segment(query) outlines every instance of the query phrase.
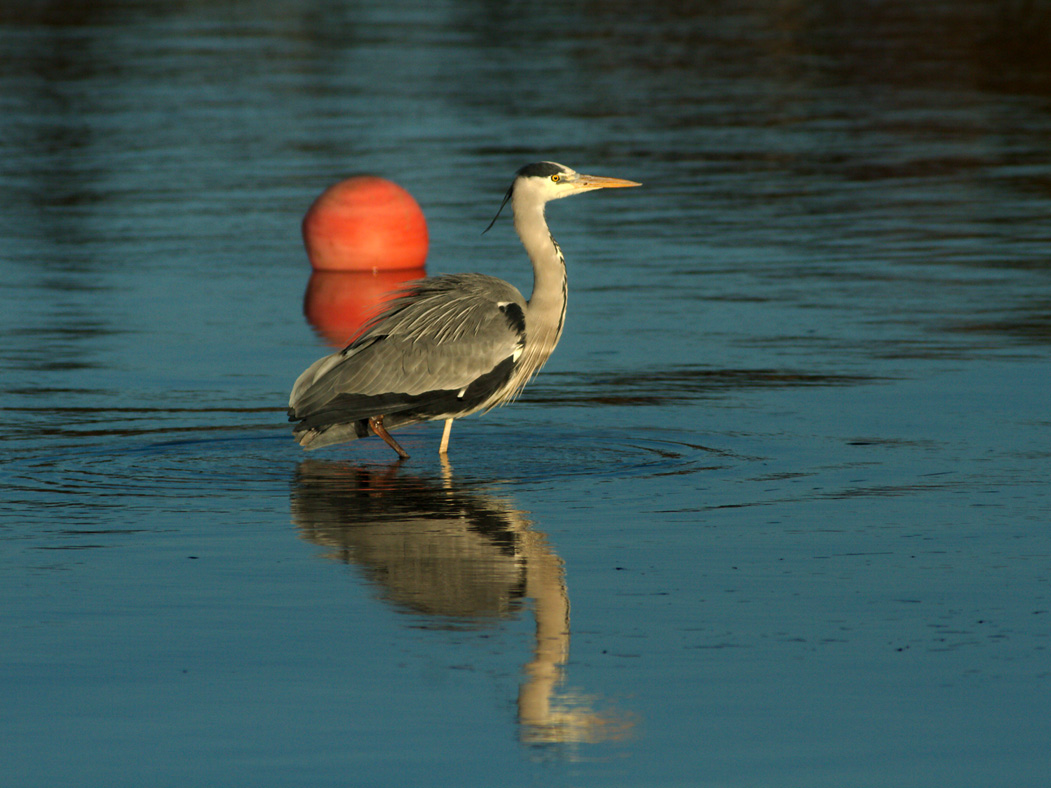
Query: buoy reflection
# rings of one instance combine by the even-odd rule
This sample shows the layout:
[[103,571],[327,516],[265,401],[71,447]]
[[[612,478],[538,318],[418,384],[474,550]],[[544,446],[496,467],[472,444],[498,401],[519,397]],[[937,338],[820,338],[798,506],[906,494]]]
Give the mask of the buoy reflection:
[[341,348],[346,346],[368,319],[380,311],[383,305],[402,284],[426,276],[425,268],[421,267],[413,269],[367,272],[314,271],[309,279],[304,297],[303,313],[311,326],[330,346]]
[[326,557],[361,567],[388,602],[400,608],[435,617],[434,627],[485,626],[520,614],[524,600],[531,599],[536,622],[535,649],[525,665],[517,702],[521,742],[532,745],[595,743],[628,737],[634,724],[629,715],[611,711],[597,711],[598,699],[565,687],[565,667],[570,647],[569,602],[563,563],[544,537],[510,500],[481,489],[462,487],[448,473],[443,481],[406,476],[397,465],[380,471],[336,462],[305,460],[297,468],[291,491],[292,520],[303,538],[326,549]]

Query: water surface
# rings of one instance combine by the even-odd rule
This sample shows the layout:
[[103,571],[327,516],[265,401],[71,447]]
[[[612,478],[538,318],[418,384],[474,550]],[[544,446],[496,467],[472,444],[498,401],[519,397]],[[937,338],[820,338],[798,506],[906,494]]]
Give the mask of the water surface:
[[[55,785],[1043,785],[1050,767],[1051,416],[1051,163],[1051,16],[1040,2],[679,4],[273,3],[31,3],[0,11],[0,285],[2,289],[0,578],[3,600],[0,742],[6,785]],[[645,185],[551,205],[548,217],[570,263],[567,335],[546,369],[515,405],[455,425],[449,466],[436,458],[440,429],[427,425],[398,435],[413,457],[401,466],[378,440],[305,455],[290,438],[283,410],[294,377],[329,347],[301,313],[309,276],[297,223],[315,195],[343,175],[373,171],[412,191],[430,222],[429,272],[486,271],[529,291],[529,266],[506,218],[481,237],[517,167],[542,158]]]

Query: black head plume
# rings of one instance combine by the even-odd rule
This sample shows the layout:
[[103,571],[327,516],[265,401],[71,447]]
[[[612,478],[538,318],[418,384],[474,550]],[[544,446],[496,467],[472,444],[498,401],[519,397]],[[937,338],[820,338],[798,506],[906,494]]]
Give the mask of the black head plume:
[[514,187],[512,182],[512,186],[509,188],[501,205],[493,219],[482,234],[484,235],[495,223],[506,204],[512,195]]

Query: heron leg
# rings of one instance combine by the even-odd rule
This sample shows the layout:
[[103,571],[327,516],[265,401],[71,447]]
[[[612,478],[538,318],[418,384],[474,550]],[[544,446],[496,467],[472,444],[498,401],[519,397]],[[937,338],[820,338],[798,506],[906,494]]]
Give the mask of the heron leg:
[[369,425],[373,432],[384,440],[389,446],[395,450],[402,459],[408,459],[410,455],[394,440],[383,425],[383,416],[370,417],[368,421]]
[[448,447],[453,419],[450,418],[445,420],[444,428],[442,438],[440,445],[439,454],[443,456],[446,456],[448,452]]

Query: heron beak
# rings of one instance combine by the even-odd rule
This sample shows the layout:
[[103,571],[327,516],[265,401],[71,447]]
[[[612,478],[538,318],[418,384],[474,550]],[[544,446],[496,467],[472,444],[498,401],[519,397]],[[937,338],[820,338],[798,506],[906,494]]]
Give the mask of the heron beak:
[[574,185],[577,191],[584,191],[603,188],[620,188],[641,186],[642,184],[628,180],[607,177],[586,175],[580,174]]

